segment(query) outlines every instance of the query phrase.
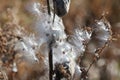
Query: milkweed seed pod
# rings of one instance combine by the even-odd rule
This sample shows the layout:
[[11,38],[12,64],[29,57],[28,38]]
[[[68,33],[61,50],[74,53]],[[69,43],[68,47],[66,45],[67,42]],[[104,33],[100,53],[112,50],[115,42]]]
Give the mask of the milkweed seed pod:
[[67,12],[68,12],[70,4],[70,0],[53,0],[54,8],[56,14],[60,17],[64,16]]

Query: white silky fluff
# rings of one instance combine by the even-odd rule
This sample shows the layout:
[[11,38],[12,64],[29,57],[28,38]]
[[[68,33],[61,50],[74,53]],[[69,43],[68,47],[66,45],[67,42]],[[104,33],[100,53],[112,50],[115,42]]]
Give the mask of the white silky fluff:
[[[41,68],[49,69],[48,59],[49,47],[49,42],[54,39],[54,43],[52,44],[53,58],[53,67],[56,67],[54,66],[56,63],[60,63],[69,62],[69,63],[70,71],[75,80],[79,80],[79,78],[81,74],[80,68],[77,64],[76,61],[79,56],[83,54],[86,48],[86,47],[84,44],[84,42],[91,40],[92,33],[90,33],[86,30],[80,29],[75,29],[73,35],[69,35],[70,38],[67,38],[67,36],[65,32],[64,33],[65,28],[63,24],[61,17],[60,19],[56,14],[55,19],[53,24],[53,14],[51,11],[51,15],[52,16],[48,15],[46,7],[37,2],[29,2],[26,6],[26,10],[33,16],[34,16],[33,22],[31,26],[29,26],[35,33],[33,37],[24,35],[24,36],[21,41],[17,42],[15,45],[15,50],[23,53],[23,55],[27,61],[31,64],[36,62],[40,62],[36,55],[37,50],[41,51],[40,52],[44,57],[44,67]],[[101,47],[102,46],[108,41],[110,37],[109,28],[105,25],[104,21],[100,20],[99,21],[98,20],[93,28],[93,32],[97,34],[94,37],[98,40],[99,40],[98,44],[101,44],[97,47],[96,46],[96,42],[92,43],[92,42],[88,44],[89,49],[91,52],[95,52],[97,48]],[[46,74],[40,77],[40,80],[44,80],[48,79],[49,75],[49,73],[50,72],[46,71]],[[17,69],[15,65],[13,67],[13,71],[17,71]],[[23,34],[19,32],[21,31],[17,31],[20,33],[18,34]],[[36,47],[35,49],[32,47]]]
[[[56,16],[53,24],[52,20],[53,22],[53,15],[51,11],[51,15],[52,16],[48,15],[47,10],[44,6],[37,2],[29,2],[26,6],[26,10],[31,14],[34,16],[33,22],[31,27],[28,28],[31,28],[35,33],[35,37],[33,38],[29,36],[24,36],[22,40],[17,43],[16,42],[15,50],[18,51],[22,52],[24,56],[27,60],[29,60],[34,63],[36,61],[40,62],[36,55],[36,50],[40,49],[40,55],[41,53],[44,57],[44,63],[46,64],[44,68],[46,68],[46,66],[49,70],[48,63],[48,57],[49,47],[48,49],[49,43],[52,39],[54,36],[54,42],[52,46],[53,56],[53,67],[56,63],[60,63],[69,62],[70,71],[72,75],[73,76],[76,72],[76,75],[75,80],[79,79],[80,78],[76,78],[81,74],[80,68],[81,67],[77,66],[76,61],[79,55],[80,56],[85,50],[85,44],[84,46],[83,41],[88,40],[90,39],[91,33],[90,35],[87,31],[76,29],[74,33],[68,41],[66,40],[67,38],[66,33],[64,31],[64,26],[62,22],[62,19],[57,16]],[[46,80],[48,77],[49,75],[47,70],[46,73],[46,74],[41,77],[40,76],[40,80]],[[33,49],[33,46],[36,46],[37,48],[38,49]]]
[[[53,51],[53,63],[54,63],[53,65],[57,63],[71,62],[69,63],[70,69],[70,70],[72,74],[73,75],[75,71],[76,61],[75,63],[76,57],[76,53],[73,47],[73,45],[72,45],[66,41],[67,36],[66,35],[64,31],[64,26],[62,22],[61,17],[60,19],[57,15],[55,18],[54,23],[52,23],[53,18],[53,14],[51,12],[52,16],[49,16],[47,13],[47,11],[43,13],[41,9],[40,11],[41,8],[38,9],[40,10],[38,11],[35,10],[39,10],[37,9],[32,9],[34,8],[38,8],[37,7],[30,6],[32,4],[34,5],[39,3],[30,3],[29,7],[28,11],[32,14],[36,13],[38,13],[34,15],[36,16],[37,14],[37,16],[33,24],[34,24],[34,26],[33,31],[34,29],[36,33],[37,32],[38,43],[41,48],[42,46],[42,44],[46,44],[46,46],[48,46],[48,42],[53,39],[52,34],[54,37],[55,41],[52,47]],[[47,54],[49,53],[43,53],[44,56],[45,54],[46,60],[45,62],[47,62],[46,64],[48,65],[48,56]],[[48,51],[48,48],[45,48],[47,49],[43,49],[46,51]],[[43,78],[45,77],[41,78],[39,79],[41,80],[45,79]],[[46,36],[46,34],[49,34],[49,36]],[[31,10],[33,11],[29,11],[29,9]],[[41,7],[43,6],[39,6]],[[32,7],[31,9],[30,7],[31,7]]]

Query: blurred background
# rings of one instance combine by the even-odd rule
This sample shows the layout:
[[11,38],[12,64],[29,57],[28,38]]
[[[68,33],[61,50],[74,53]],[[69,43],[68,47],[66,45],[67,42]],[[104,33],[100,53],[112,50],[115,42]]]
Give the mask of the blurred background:
[[[81,27],[86,26],[90,27],[94,22],[96,19],[100,19],[103,14],[106,14],[106,17],[107,19],[110,23],[112,27],[112,31],[113,33],[112,38],[113,36],[111,43],[110,41],[109,45],[101,55],[101,58],[94,64],[90,70],[88,75],[89,79],[90,80],[120,80],[120,0],[71,0],[71,4],[69,13],[64,16],[63,19],[64,24],[66,28],[65,29],[65,30],[67,34],[71,34],[73,33],[73,29],[77,26]],[[18,12],[17,15],[16,22],[19,22],[20,25],[25,27],[30,25],[31,21],[32,21],[33,17],[30,17],[28,13],[23,9],[24,5],[26,5],[26,1],[29,1],[27,0],[0,0],[0,26],[1,26],[7,21],[8,21],[5,14],[6,14],[6,10],[8,10],[8,8],[14,8],[14,13]],[[91,62],[93,58],[91,54],[87,54],[84,61],[84,67],[86,67],[87,68]],[[19,16],[19,19],[17,19],[18,18]],[[40,1],[42,0],[38,0]]]

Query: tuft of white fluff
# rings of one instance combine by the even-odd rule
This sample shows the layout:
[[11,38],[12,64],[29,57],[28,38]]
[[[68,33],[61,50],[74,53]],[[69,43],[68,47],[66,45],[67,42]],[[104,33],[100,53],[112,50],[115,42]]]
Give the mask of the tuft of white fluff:
[[22,38],[22,39],[16,42],[15,45],[14,49],[16,52],[21,54],[25,56],[27,60],[28,59],[30,61],[34,61],[34,62],[38,61],[37,57],[36,56],[36,52],[35,47],[37,47],[37,44],[33,38],[29,36],[25,36],[23,37]]
[[107,42],[110,40],[112,34],[111,33],[111,27],[109,23],[108,21],[107,23],[107,20],[103,18],[101,19],[96,21],[94,25],[93,26],[93,30],[92,34],[91,39],[88,45],[88,52],[93,53],[99,48],[102,48],[106,43]]
[[75,31],[73,35],[70,35],[70,38],[68,39],[69,43],[73,45],[77,55],[75,56],[79,56],[80,55],[85,51],[85,47],[84,42],[88,41],[87,42],[89,41],[91,37],[91,33],[89,33],[85,30],[80,29],[82,30],[79,29],[75,29]]

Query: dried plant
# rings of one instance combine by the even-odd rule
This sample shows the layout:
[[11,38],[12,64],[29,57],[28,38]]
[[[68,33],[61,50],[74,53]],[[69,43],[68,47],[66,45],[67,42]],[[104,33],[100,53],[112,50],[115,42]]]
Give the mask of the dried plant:
[[[37,2],[33,1],[29,2],[26,1],[25,10],[30,16],[34,17],[31,24],[32,24],[29,28],[33,29],[33,33],[28,33],[24,26],[23,28],[19,23],[19,19],[20,18],[16,17],[18,12],[16,10],[16,14],[14,14],[14,8],[8,9],[9,13],[6,13],[8,21],[4,23],[3,24],[1,28],[0,26],[0,58],[2,63],[1,65],[1,69],[5,67],[5,71],[0,70],[2,75],[3,75],[4,80],[9,80],[7,79],[14,80],[87,80],[88,78],[88,73],[92,65],[96,62],[97,62],[100,57],[100,56],[103,51],[108,45],[111,40],[112,35],[111,26],[104,16],[103,15],[101,19],[95,21],[90,27],[80,27],[76,25],[73,31],[73,34],[69,35],[66,34],[64,25],[63,24],[61,17],[63,17],[68,11],[69,6],[70,4],[70,0],[53,0],[52,3],[48,0],[46,0],[47,4],[48,5],[42,5],[41,2]],[[94,54],[93,60],[86,70],[84,66],[82,66],[82,60],[84,57],[86,53]],[[49,4],[53,4],[52,6]],[[15,21],[17,20],[18,22]],[[54,19],[54,24],[53,22]]]

